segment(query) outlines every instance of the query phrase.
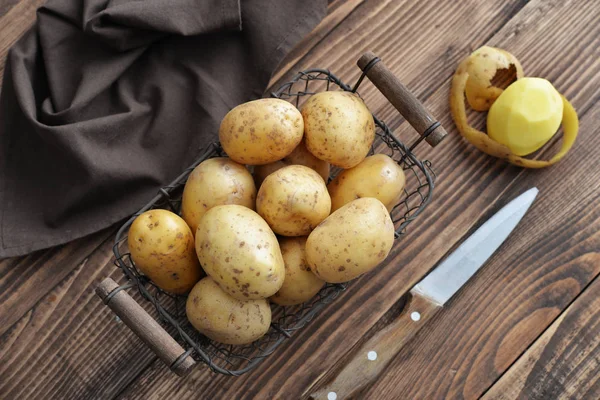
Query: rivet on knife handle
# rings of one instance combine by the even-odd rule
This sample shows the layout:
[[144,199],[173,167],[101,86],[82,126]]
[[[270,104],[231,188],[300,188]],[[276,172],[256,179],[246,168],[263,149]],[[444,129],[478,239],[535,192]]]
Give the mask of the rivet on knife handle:
[[441,306],[418,294],[411,292],[411,297],[406,307],[397,319],[376,334],[366,342],[355,352],[350,360],[332,380],[316,392],[310,395],[310,399],[335,399],[340,400],[359,395],[363,390],[373,383],[401,349],[441,307]]

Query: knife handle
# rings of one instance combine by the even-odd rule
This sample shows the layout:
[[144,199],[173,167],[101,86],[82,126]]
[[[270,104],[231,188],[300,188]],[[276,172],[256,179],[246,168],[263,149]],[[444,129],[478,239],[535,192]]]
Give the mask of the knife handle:
[[[394,358],[400,350],[421,328],[430,318],[438,312],[441,306],[415,292],[411,291],[408,303],[398,318],[377,333],[365,343],[359,346],[357,350],[351,350],[352,354],[349,361],[346,357],[339,362],[343,365],[339,368],[333,367],[339,371],[327,383],[308,397],[312,399],[326,399],[336,398],[342,400],[350,398],[357,395],[376,380]],[[335,396],[329,394],[335,392]]]

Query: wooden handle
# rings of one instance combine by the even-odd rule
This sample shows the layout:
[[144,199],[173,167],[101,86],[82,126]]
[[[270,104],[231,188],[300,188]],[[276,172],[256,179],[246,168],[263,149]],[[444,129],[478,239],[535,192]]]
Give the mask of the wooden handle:
[[433,148],[440,143],[447,134],[443,127],[437,122],[423,105],[399,80],[384,64],[373,52],[366,52],[357,62],[360,69],[366,71],[366,75],[373,83],[385,96],[400,113],[413,127],[421,136],[427,135],[425,139]]
[[[400,350],[442,306],[436,304],[418,294],[411,292],[408,304],[399,317],[354,351],[349,360],[347,358],[342,360],[343,366],[340,367],[339,372],[322,387],[309,396],[313,399],[324,399],[335,398],[343,400],[359,395],[361,391],[373,383],[389,364]],[[335,392],[335,396],[329,394]]]
[[119,291],[111,297],[111,293],[120,286],[111,278],[105,278],[96,288],[96,293],[121,320],[173,371],[179,376],[183,376],[187,375],[196,362],[189,355],[180,360],[185,351],[164,329],[161,325],[157,322],[124,290]]

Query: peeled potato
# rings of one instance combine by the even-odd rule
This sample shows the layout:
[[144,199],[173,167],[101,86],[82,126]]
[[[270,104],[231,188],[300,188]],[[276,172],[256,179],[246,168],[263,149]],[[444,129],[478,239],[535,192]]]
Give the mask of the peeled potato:
[[130,228],[128,235],[128,247],[132,258],[137,268],[152,280],[157,286],[166,291],[177,294],[187,293],[204,274],[194,251],[194,238],[190,229],[183,219],[170,211],[159,209],[155,209],[144,212],[135,219]]
[[286,306],[299,304],[308,301],[317,294],[324,285],[325,282],[312,273],[305,256],[306,237],[296,237],[292,238],[281,238],[279,242],[285,266],[285,277],[283,285],[277,293],[270,298],[274,303]]
[[405,184],[405,176],[401,167],[392,159],[388,156],[383,154],[377,154],[366,158],[359,164],[353,168],[345,170],[338,174],[334,180],[328,184],[328,190],[331,197],[332,207],[332,212],[340,208],[344,205],[356,199],[366,197],[371,197],[376,198],[384,204],[388,211],[391,211],[398,203],[402,195]]
[[528,155],[539,149],[552,138],[560,126],[563,116],[563,105],[561,96],[548,80],[538,78],[522,78],[508,87],[495,101],[489,111],[487,119],[487,129],[489,137],[497,142],[506,146],[510,149],[511,153],[520,156]]
[[339,283],[351,280],[373,269],[387,257],[393,245],[394,237],[394,228],[393,223],[385,206],[378,200],[374,198],[361,198],[348,203],[333,213],[311,232],[307,240],[306,247],[306,259],[312,270],[320,279],[332,283]]
[[265,220],[275,233],[286,236],[301,236],[309,234],[313,228],[329,215],[331,207],[331,201],[324,182],[320,175],[315,171],[307,167],[299,165],[291,165],[278,170],[267,177],[260,188],[257,197],[257,211]]
[[255,212],[245,207],[237,205],[224,205],[211,208],[203,217],[200,222],[196,233],[196,250],[199,260],[207,274],[213,278],[221,288],[236,299],[243,300],[265,298],[270,297],[278,291],[283,283],[285,272],[283,260],[277,239],[265,221]]
[[314,156],[331,164],[346,169],[351,168],[357,165],[367,156],[375,137],[375,125],[372,115],[361,98],[352,93],[343,91],[338,92],[326,91],[314,95],[309,98],[302,108],[302,114],[304,121],[306,147]]
[[484,111],[489,109],[497,98],[503,93],[503,89],[492,85],[491,81],[498,70],[514,68],[516,80],[523,77],[523,70],[514,56],[503,50],[491,47],[484,46],[471,54],[460,63],[453,77],[450,95],[450,107],[452,116],[459,132],[464,138],[481,151],[498,158],[504,159],[515,165],[530,168],[542,168],[550,166],[561,160],[572,147],[577,137],[579,124],[577,113],[569,101],[561,95],[563,111],[562,127],[564,132],[561,149],[549,160],[529,159],[513,153],[509,147],[493,139],[485,133],[469,125],[466,114],[465,97],[472,108],[479,111]]
[[182,200],[182,216],[195,234],[199,222],[205,212],[217,205],[236,204],[255,209],[256,188],[252,176],[244,166],[237,163],[228,158],[212,158],[201,162],[191,173],[185,185]]
[[219,131],[219,139],[224,150],[230,158],[239,163],[250,165],[263,165],[279,160],[290,154],[300,142],[303,136],[304,126],[302,115],[293,105],[286,101],[278,99],[260,99],[239,105],[231,110],[223,119]]
[[206,277],[195,285],[189,295],[186,304],[186,315],[191,324],[202,334],[215,341],[225,344],[240,345],[250,343],[258,339],[268,332],[271,321],[271,310],[267,300],[262,299],[242,301],[231,296],[220,288],[218,284],[210,277]]

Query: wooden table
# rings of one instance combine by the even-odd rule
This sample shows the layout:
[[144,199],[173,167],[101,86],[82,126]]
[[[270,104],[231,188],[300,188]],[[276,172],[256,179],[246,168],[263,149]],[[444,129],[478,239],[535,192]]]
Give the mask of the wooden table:
[[[252,373],[236,378],[212,374],[202,366],[182,380],[173,375],[97,298],[93,289],[106,275],[122,281],[120,272],[114,267],[111,250],[114,228],[60,247],[0,262],[0,397],[7,399],[130,398],[150,399],[221,398],[296,399],[306,394],[353,347],[370,337],[400,313],[399,298],[463,238],[510,199],[534,185],[540,189],[540,195],[520,226],[488,263],[397,356],[388,371],[365,393],[364,398],[391,399],[482,398],[487,399],[600,399],[600,157],[596,148],[600,146],[600,4],[593,1],[383,1],[332,1],[328,16],[287,58],[273,79],[273,84],[306,67],[327,67],[350,83],[360,75],[354,62],[368,48],[382,57],[400,79],[439,117],[451,136],[434,150],[422,143],[419,155],[431,159],[439,176],[433,203],[397,246],[385,265],[362,279]],[[460,59],[484,44],[505,48],[520,58],[527,75],[547,78],[572,101],[580,116],[580,135],[571,153],[555,167],[539,171],[519,169],[479,152],[459,137],[450,118],[447,99],[450,79]],[[7,49],[32,22],[41,0],[1,0],[0,5],[0,51],[4,60]],[[400,138],[414,138],[414,132],[370,83],[360,90],[373,112],[386,121]]]

